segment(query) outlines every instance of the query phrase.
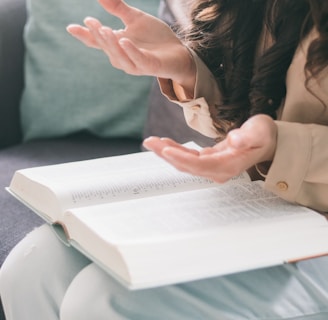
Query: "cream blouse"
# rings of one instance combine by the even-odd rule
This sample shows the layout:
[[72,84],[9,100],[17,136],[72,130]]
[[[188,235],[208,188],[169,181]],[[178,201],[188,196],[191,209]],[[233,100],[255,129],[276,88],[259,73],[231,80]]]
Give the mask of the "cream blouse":
[[[313,31],[298,47],[288,70],[286,78],[287,93],[285,99],[278,112],[277,116],[278,136],[277,147],[274,158],[265,179],[265,187],[286,200],[316,209],[321,211],[328,212],[328,74],[328,69],[322,72],[320,79],[312,79],[309,83],[312,93],[306,89],[304,69],[308,47],[311,41],[318,35]],[[210,116],[209,108],[222,100],[222,95],[211,72],[197,55],[192,52],[196,65],[197,74],[193,97],[188,97],[183,88],[169,80],[159,79],[162,92],[169,99],[182,107],[187,124],[192,128],[209,137],[215,138],[217,134]]]

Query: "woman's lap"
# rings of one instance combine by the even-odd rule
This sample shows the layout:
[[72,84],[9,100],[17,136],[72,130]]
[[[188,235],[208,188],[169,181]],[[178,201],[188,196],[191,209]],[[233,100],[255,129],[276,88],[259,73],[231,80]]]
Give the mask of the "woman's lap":
[[[31,319],[35,312],[44,319],[59,319],[108,319],[155,320],[168,319],[172,320],[195,319],[235,320],[242,319],[303,319],[314,320],[328,318],[328,275],[328,258],[322,258],[293,265],[286,265],[263,269],[177,285],[137,291],[130,291],[124,288],[93,263],[71,248],[65,246],[55,237],[48,226],[43,226],[26,237],[12,252],[5,263],[0,278],[0,289],[6,312],[10,315],[7,319]],[[24,310],[24,314],[20,314],[19,309]],[[16,308],[9,308],[12,304]]]

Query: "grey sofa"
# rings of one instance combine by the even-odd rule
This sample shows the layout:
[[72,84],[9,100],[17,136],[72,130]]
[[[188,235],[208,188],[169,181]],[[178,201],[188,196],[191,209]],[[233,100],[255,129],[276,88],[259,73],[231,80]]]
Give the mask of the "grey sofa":
[[[26,142],[22,140],[19,105],[24,85],[24,55],[25,49],[23,37],[23,32],[26,19],[26,11],[25,0],[1,0],[0,5],[0,267],[10,251],[25,235],[43,222],[40,218],[21,204],[6,192],[5,188],[9,183],[14,171],[21,168],[94,158],[142,151],[141,138],[121,137],[106,139],[95,136],[87,132],[75,132],[68,136],[39,139]],[[144,130],[144,138],[150,135],[169,136],[181,142],[193,140],[202,145],[209,145],[212,141],[200,135],[186,126],[181,109],[162,97],[156,80],[155,80],[147,98],[149,107]],[[159,10],[161,17],[169,23],[173,22],[174,18],[166,3],[162,1]],[[0,309],[0,320],[4,318]]]

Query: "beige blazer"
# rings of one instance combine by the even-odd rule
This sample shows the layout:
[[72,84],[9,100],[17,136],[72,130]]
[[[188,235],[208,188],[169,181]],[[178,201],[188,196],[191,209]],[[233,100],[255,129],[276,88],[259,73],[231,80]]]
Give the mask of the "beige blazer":
[[[286,79],[287,95],[277,114],[278,138],[277,148],[273,161],[265,179],[265,187],[286,200],[319,210],[328,213],[328,74],[328,70],[324,70],[320,79],[310,81],[311,89],[320,99],[309,92],[305,87],[304,67],[309,43],[317,35],[313,32],[299,45],[288,71]],[[190,127],[209,137],[216,137],[216,132],[209,113],[209,107],[222,100],[222,96],[212,74],[196,54],[192,52],[197,66],[197,78],[192,99],[187,99],[182,89],[169,80],[159,79],[160,84],[163,94],[183,108],[186,121]],[[325,107],[322,101],[326,103]]]

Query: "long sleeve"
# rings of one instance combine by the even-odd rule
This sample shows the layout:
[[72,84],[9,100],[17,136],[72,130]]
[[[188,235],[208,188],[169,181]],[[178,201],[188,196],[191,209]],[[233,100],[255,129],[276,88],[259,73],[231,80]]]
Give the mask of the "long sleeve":
[[314,31],[299,47],[289,68],[286,79],[287,93],[279,120],[275,122],[278,128],[278,136],[276,152],[265,182],[265,187],[287,200],[322,211],[328,212],[328,93],[328,69],[322,72],[319,79],[312,79],[308,82],[311,92],[305,86],[305,80],[304,68],[306,61],[309,42],[317,36]]
[[265,183],[265,187],[286,200],[316,209],[322,211],[328,211],[328,127],[323,125],[294,123],[281,121],[277,121],[278,131],[278,137],[276,153],[266,178]]
[[162,93],[170,100],[181,106],[183,109],[185,119],[189,127],[190,127],[204,135],[215,139],[218,135],[216,129],[214,128],[212,119],[209,111],[211,106],[213,106],[222,100],[222,96],[218,88],[215,78],[200,58],[191,50],[190,51],[194,58],[196,65],[196,81],[194,89],[194,93],[192,97],[188,97],[187,93],[184,92],[183,88],[174,83],[170,80],[166,79],[158,79]]
[[[321,211],[328,212],[328,107],[323,105],[322,101],[328,101],[328,71],[324,73],[319,82],[313,79],[309,82],[312,91],[307,90],[305,83],[304,67],[309,39],[298,48],[286,77],[287,95],[278,113],[278,118],[276,122],[278,129],[278,137],[275,155],[265,180],[265,188],[269,190],[290,202],[297,203]],[[169,80],[159,79],[162,91],[167,98],[181,106],[184,112],[185,118],[189,126],[207,136],[212,137],[217,137],[216,129],[214,128],[210,113],[211,108],[222,101],[222,95],[212,74],[198,56],[193,52],[197,70],[196,82],[193,95],[189,98],[182,88],[177,86]]]

